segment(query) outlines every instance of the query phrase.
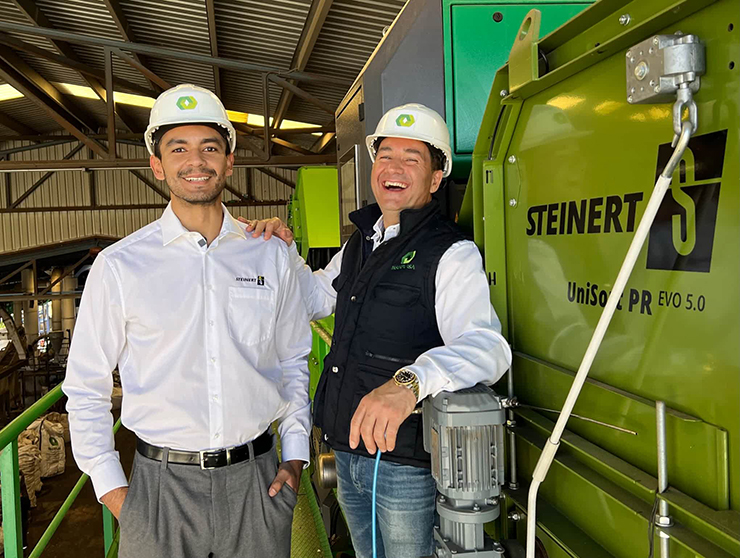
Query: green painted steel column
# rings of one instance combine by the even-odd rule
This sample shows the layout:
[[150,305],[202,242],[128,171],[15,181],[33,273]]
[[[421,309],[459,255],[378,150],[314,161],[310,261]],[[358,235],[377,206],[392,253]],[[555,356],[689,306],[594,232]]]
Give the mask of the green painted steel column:
[[18,444],[16,439],[7,445],[0,454],[0,482],[2,486],[2,523],[4,538],[4,557],[9,558],[22,558],[23,554],[22,545],[22,531],[20,501],[20,483],[18,459]]
[[110,550],[114,540],[116,532],[116,519],[106,506],[102,505],[103,525],[103,531],[105,555],[107,556]]

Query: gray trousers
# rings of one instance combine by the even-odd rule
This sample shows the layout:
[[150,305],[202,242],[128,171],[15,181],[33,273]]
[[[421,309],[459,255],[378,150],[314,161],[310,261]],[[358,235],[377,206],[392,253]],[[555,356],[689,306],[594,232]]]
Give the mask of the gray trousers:
[[297,501],[297,494],[286,484],[273,499],[268,494],[268,489],[277,471],[277,458],[274,448],[256,459],[212,470],[202,470],[196,466],[175,464],[151,460],[136,453],[129,490],[120,514],[120,543],[118,557],[126,558],[289,558],[293,511]]

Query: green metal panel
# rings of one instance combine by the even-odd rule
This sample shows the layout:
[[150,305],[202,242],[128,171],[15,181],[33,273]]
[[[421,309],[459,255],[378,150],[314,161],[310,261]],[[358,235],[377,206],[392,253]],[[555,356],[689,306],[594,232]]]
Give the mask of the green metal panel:
[[[536,1],[492,2],[469,0],[443,0],[443,20],[445,55],[446,111],[448,124],[453,140],[454,164],[466,169],[462,174],[456,169],[455,176],[464,176],[469,168],[469,162],[496,70],[506,63],[513,42],[522,20],[529,10],[535,8],[542,11],[542,35],[551,32],[592,3],[590,2]],[[503,18],[498,22],[494,20],[494,14],[500,14]]]
[[[598,555],[565,542],[587,538],[614,558],[647,555],[646,532],[656,486],[655,399],[668,404],[669,489],[663,496],[678,524],[670,530],[672,557],[740,555],[740,321],[737,310],[740,303],[740,179],[737,154],[740,148],[738,0],[602,0],[537,44],[548,60],[548,70],[521,83],[515,97],[500,98],[499,90],[510,90],[508,66],[497,73],[473,155],[472,187],[466,193],[464,223],[474,228],[476,242],[483,248],[488,275],[506,278],[491,284],[492,298],[516,353],[514,365],[516,395],[525,403],[559,410],[585,350],[644,208],[673,136],[669,104],[631,106],[626,102],[624,57],[628,48],[656,33],[691,32],[706,44],[708,70],[697,98],[700,124],[632,275],[575,412],[637,431],[636,437],[571,418],[557,459],[539,493],[543,513],[537,517],[544,542],[578,558]],[[554,416],[522,411],[517,431],[520,481],[528,481]],[[512,496],[526,512],[526,486]],[[629,26],[619,24],[620,13],[632,16]]]
[[291,206],[292,226],[301,255],[306,259],[309,248],[328,248],[340,246],[339,218],[339,198],[337,168],[328,167],[301,167],[297,174],[296,189]]

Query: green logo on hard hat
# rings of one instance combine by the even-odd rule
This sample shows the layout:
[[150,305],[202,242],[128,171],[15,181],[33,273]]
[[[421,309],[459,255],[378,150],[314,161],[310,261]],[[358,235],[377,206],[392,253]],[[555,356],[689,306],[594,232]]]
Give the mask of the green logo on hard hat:
[[403,127],[410,127],[415,123],[415,119],[413,115],[409,114],[400,114],[395,122],[398,126]]
[[407,253],[401,258],[401,264],[407,264],[411,262],[414,258],[416,254],[416,251],[411,251]]
[[197,101],[194,97],[190,96],[182,96],[177,100],[176,105],[179,109],[184,110],[190,110],[194,109],[197,105]]

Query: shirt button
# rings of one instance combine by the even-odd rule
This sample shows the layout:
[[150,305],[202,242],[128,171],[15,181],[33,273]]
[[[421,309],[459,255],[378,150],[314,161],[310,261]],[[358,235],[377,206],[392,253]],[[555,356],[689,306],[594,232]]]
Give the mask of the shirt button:
[[219,398],[218,395],[214,395],[213,398],[214,401],[218,401]]
[[372,237],[368,235],[364,238],[368,241],[372,240]]
[[333,366],[331,369],[332,372],[336,374],[337,372],[338,374],[339,368],[337,366]]
[[217,432],[214,436],[215,439],[218,439],[220,436],[219,432],[218,434]]
[[215,363],[216,362],[216,358],[215,357],[211,357],[210,359],[211,363]]
[[214,322],[213,320],[209,320],[209,324],[210,326],[214,326]]
[[353,295],[353,296],[350,297],[350,301],[352,302],[356,302],[357,298],[357,297]]

